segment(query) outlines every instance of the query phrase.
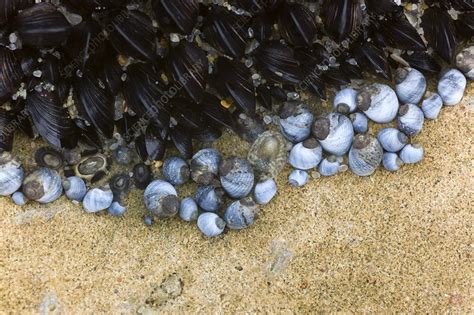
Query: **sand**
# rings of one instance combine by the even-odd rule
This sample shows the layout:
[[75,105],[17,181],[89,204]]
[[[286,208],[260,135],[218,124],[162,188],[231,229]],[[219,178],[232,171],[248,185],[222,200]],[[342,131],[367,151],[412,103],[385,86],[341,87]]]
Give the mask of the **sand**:
[[[139,192],[134,193],[128,201],[128,211],[123,218],[114,218],[104,214],[90,215],[63,198],[47,206],[32,204],[19,208],[6,198],[0,199],[0,313],[88,313],[219,312],[271,312],[300,313],[326,311],[377,312],[473,312],[473,282],[474,142],[474,87],[472,83],[462,105],[445,109],[436,121],[427,122],[423,131],[415,140],[425,145],[426,157],[420,165],[407,166],[395,175],[382,170],[368,178],[359,178],[347,172],[331,178],[313,180],[302,189],[293,188],[286,184],[289,167],[278,178],[279,194],[269,206],[263,207],[256,225],[242,232],[231,231],[215,239],[207,239],[200,234],[195,225],[175,219],[159,222],[149,228],[141,221],[145,211]],[[229,144],[234,138],[227,135],[216,145],[228,154],[245,152],[246,146]],[[26,155],[29,151],[27,139],[19,150]]]

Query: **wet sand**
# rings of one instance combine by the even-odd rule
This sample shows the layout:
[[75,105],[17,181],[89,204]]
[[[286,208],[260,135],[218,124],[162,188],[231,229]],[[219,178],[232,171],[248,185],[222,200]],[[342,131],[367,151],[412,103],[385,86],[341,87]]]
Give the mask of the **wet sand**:
[[[291,312],[342,311],[365,312],[473,312],[473,300],[474,170],[474,86],[471,82],[468,95],[460,106],[444,108],[438,120],[426,122],[423,133],[415,138],[425,146],[426,156],[422,164],[404,167],[399,173],[392,174],[380,169],[370,178],[359,178],[347,172],[331,178],[313,180],[301,190],[286,185],[289,167],[278,178],[279,195],[269,205],[263,208],[255,225],[247,230],[239,232],[230,231],[215,239],[204,238],[194,225],[175,219],[159,222],[150,227],[144,225],[142,219],[145,211],[140,193],[134,192],[128,201],[128,211],[123,218],[114,218],[106,214],[90,215],[64,198],[46,206],[30,204],[22,208],[16,206],[6,198],[0,198],[0,313],[84,313],[217,312]],[[235,138],[227,135],[215,145],[227,154],[242,154],[247,148],[245,144],[234,145]],[[19,151],[23,156],[31,152],[28,139],[20,139]]]

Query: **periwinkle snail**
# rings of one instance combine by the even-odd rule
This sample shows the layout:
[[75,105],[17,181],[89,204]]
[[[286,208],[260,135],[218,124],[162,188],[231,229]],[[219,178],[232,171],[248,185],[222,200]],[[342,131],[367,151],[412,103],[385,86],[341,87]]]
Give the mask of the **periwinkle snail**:
[[269,203],[277,193],[277,186],[274,180],[272,179],[267,179],[267,180],[260,182],[255,185],[254,192],[254,196],[255,202],[261,205],[265,205]]
[[181,219],[188,222],[195,221],[196,221],[199,215],[199,211],[198,206],[193,198],[189,197],[182,199],[180,204],[179,215]]
[[228,195],[232,198],[237,199],[242,198],[248,196],[252,189],[254,184],[254,173],[252,168],[248,161],[244,159],[236,157],[231,157],[221,161],[219,168],[220,181],[223,188]]
[[303,170],[297,170],[294,170],[290,173],[288,181],[291,186],[298,187],[304,186],[308,182],[309,176],[307,172]]
[[221,156],[219,152],[215,149],[207,148],[199,151],[192,157],[191,164],[191,176],[194,181],[199,184],[206,185],[210,184],[214,178],[218,176],[219,165],[221,161]]
[[95,213],[104,210],[108,209],[112,204],[113,200],[113,193],[108,186],[98,188],[94,188],[88,191],[84,197],[83,201],[82,201],[85,211],[89,213]]
[[380,144],[376,138],[370,135],[357,135],[352,146],[351,150],[349,152],[349,166],[353,173],[359,176],[368,176],[373,174],[382,161],[383,155],[383,150]]
[[297,169],[304,170],[308,170],[314,168],[319,164],[322,159],[322,155],[323,151],[317,140],[313,138],[310,138],[303,142],[295,145],[290,152],[288,162],[289,160],[290,165]]
[[47,168],[42,167],[36,170],[24,178],[22,191],[29,200],[33,200],[44,204],[49,203],[54,201],[60,197],[62,193],[62,187],[61,178],[58,172],[54,170]]
[[258,212],[257,206],[250,198],[246,198],[234,202],[225,210],[224,219],[228,228],[238,230],[246,228],[254,224],[255,218]]
[[197,190],[196,189],[195,199],[200,208],[201,208],[205,211],[212,212],[217,212],[222,206],[224,202],[224,194],[225,194],[223,189],[219,187],[215,187],[212,185],[205,186],[199,186]]
[[0,153],[0,195],[4,196],[8,196],[12,194],[18,190],[21,186],[24,178],[24,170],[21,164],[18,160],[14,158],[12,154],[4,151]]
[[85,183],[83,179],[79,177],[75,176],[72,176],[65,179],[62,184],[66,195],[70,200],[77,201],[82,201],[84,197],[87,192],[87,188]]
[[354,135],[354,130],[351,121],[344,115],[337,113],[330,113],[316,119],[313,125],[312,131],[314,136],[319,142],[324,150],[329,153],[339,156],[343,155],[349,151]]
[[362,113],[358,112],[350,114],[349,118],[351,119],[355,133],[366,133],[368,130],[368,119],[366,115]]
[[161,219],[175,216],[179,210],[180,202],[177,196],[177,193],[174,187],[169,183],[165,181],[161,180],[153,180],[148,186],[145,190],[144,195],[144,199],[146,208],[155,216]]
[[396,86],[395,91],[401,103],[404,104],[410,103],[413,104],[418,104],[423,97],[426,91],[427,85],[426,79],[422,73],[415,69],[411,68],[398,68],[395,76]]
[[383,128],[378,132],[377,138],[379,142],[386,151],[391,152],[397,152],[401,150],[408,142],[408,137],[397,129],[393,128]]
[[354,112],[357,108],[357,98],[358,92],[355,90],[351,88],[346,88],[336,92],[333,103],[333,108],[338,112],[344,114],[348,114]]
[[26,197],[21,191],[16,191],[18,192],[13,193],[11,197],[13,202],[17,205],[19,206],[23,206],[27,203],[28,199]]
[[226,225],[225,221],[216,214],[211,212],[205,212],[198,216],[197,225],[199,229],[205,236],[210,237],[214,237],[222,234]]
[[333,155],[326,157],[321,162],[318,167],[318,172],[319,172],[321,176],[323,176],[327,177],[336,175],[340,170],[341,165],[341,161],[342,159]]
[[421,109],[417,106],[412,104],[407,104],[400,107],[399,115],[398,120],[398,126],[399,130],[406,134],[408,136],[414,136],[421,132],[424,122],[424,114]]
[[415,143],[416,144],[409,144],[402,149],[400,153],[400,159],[406,164],[414,164],[419,162],[423,159],[424,155],[424,151],[423,147],[419,144]]
[[425,118],[430,119],[436,119],[438,116],[443,106],[443,101],[439,95],[439,94],[435,93],[431,93],[427,92],[427,97],[422,101],[421,108],[424,114]]
[[385,152],[383,155],[383,165],[385,169],[391,172],[393,172],[397,171],[402,167],[403,163],[403,161],[399,158],[398,154],[391,152]]
[[188,165],[186,161],[179,157],[170,157],[165,160],[162,167],[162,172],[164,177],[167,181],[173,185],[181,185],[185,183],[189,180],[190,174],[190,170]]
[[474,46],[469,46],[461,51],[456,57],[456,64],[457,68],[463,72],[468,79],[473,80],[474,80]]
[[288,155],[285,140],[280,133],[272,131],[266,131],[258,137],[251,147],[248,154],[248,161],[254,169],[256,177],[260,180],[265,180],[270,178],[274,178],[279,174],[286,164]]
[[113,201],[112,203],[107,210],[110,215],[115,216],[121,216],[126,212],[127,208],[124,206],[118,201]]
[[443,72],[438,83],[438,93],[441,97],[445,106],[453,106],[459,104],[463,98],[467,82],[466,78],[463,73],[456,69],[448,69]]
[[368,118],[377,123],[388,123],[394,120],[397,114],[399,107],[399,102],[396,94],[391,87],[383,84],[374,83],[363,88],[357,98],[357,103],[358,107]]
[[303,141],[308,138],[311,132],[311,126],[314,119],[313,115],[306,104],[301,103],[297,102],[285,102],[282,106],[280,112],[280,128],[283,135],[290,141],[295,143]]

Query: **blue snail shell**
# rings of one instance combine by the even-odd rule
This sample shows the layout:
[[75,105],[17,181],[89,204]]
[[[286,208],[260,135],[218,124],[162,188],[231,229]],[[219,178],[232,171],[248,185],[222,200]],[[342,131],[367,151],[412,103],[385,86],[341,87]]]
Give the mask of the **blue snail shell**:
[[418,106],[411,104],[407,104],[400,107],[400,110],[398,120],[398,129],[404,133],[408,136],[414,136],[421,132],[424,122],[424,114],[422,110]]
[[165,160],[162,167],[162,173],[165,179],[170,183],[175,186],[185,184],[189,180],[190,174],[190,170],[188,165],[186,161],[179,157],[170,157]]
[[299,143],[294,146],[290,152],[288,161],[294,168],[302,170],[308,170],[314,168],[319,164],[322,159],[322,149],[317,140],[313,138],[310,138],[303,142]]
[[397,171],[402,167],[403,163],[403,162],[396,153],[389,152],[385,152],[383,156],[383,165],[386,170],[393,172]]
[[423,74],[419,71],[415,69],[411,68],[399,68],[397,71],[395,76],[396,86],[395,90],[399,99],[402,104],[418,104],[423,97],[426,91],[427,85],[426,79]]
[[408,143],[408,139],[406,135],[397,129],[393,128],[383,128],[378,132],[377,138],[379,142],[386,151],[391,152],[398,152]]
[[85,183],[83,179],[77,176],[71,176],[64,180],[62,184],[66,195],[68,199],[78,201],[82,201],[87,192],[87,188]]
[[113,201],[109,208],[108,209],[108,213],[113,216],[121,216],[125,213],[127,209],[125,206],[121,205],[119,201]]
[[357,98],[358,107],[368,118],[377,123],[388,123],[394,120],[397,114],[399,107],[399,102],[395,91],[387,85],[375,83],[362,89]]
[[189,197],[182,199],[180,206],[179,213],[180,218],[185,221],[189,222],[197,220],[199,215],[198,205],[196,203],[193,198]]
[[423,112],[426,119],[436,119],[438,116],[443,106],[443,101],[440,96],[436,93],[432,93],[431,95],[423,100],[421,107]]
[[210,237],[214,237],[222,234],[226,225],[225,221],[216,214],[211,212],[205,212],[199,216],[197,221],[197,225],[199,229],[205,236]]
[[11,153],[7,152],[2,152],[0,155],[0,196],[8,196],[12,194],[18,190],[21,186],[25,175],[24,170],[19,161],[14,158]]
[[149,184],[145,190],[144,195],[144,199],[146,208],[155,216],[159,218],[166,218],[171,217],[177,214],[179,210],[180,203],[175,188],[169,183],[165,181],[161,180],[154,180]]
[[368,119],[366,115],[362,113],[358,112],[354,113],[353,113],[348,117],[351,119],[355,133],[366,133],[368,130]]
[[280,113],[280,120],[279,120],[281,132],[285,138],[294,143],[301,142],[308,138],[311,132],[311,126],[313,122],[314,117],[307,105],[302,103],[296,102],[287,102],[282,105]]
[[199,186],[197,190],[195,195],[195,199],[200,208],[205,211],[212,212],[217,212],[222,206],[224,202],[224,192],[222,188],[218,187],[217,188],[211,185],[206,186]]
[[438,93],[441,97],[445,106],[452,106],[456,105],[462,101],[467,84],[467,80],[463,73],[456,69],[450,69],[445,71],[438,83]]
[[24,194],[22,192],[18,191],[12,194],[12,199],[15,204],[19,206],[22,206],[26,204],[28,200]]
[[47,168],[39,168],[31,173],[25,178],[23,182],[23,186],[22,190],[25,195],[29,200],[33,200],[44,204],[52,202],[56,200],[61,196],[62,192],[62,187],[61,178],[58,172],[54,170]]
[[256,203],[263,205],[267,204],[273,199],[277,192],[277,186],[274,180],[272,179],[267,179],[266,181],[260,182],[255,185],[254,192],[254,196]]
[[341,160],[340,158],[333,155],[330,156],[322,160],[318,167],[318,172],[319,172],[321,176],[323,176],[327,177],[336,175],[340,170],[341,164]]
[[370,135],[357,135],[355,139],[351,149],[349,153],[349,166],[353,173],[359,176],[368,176],[373,174],[382,161],[383,157],[383,150],[380,144],[376,138]]
[[404,147],[400,153],[400,158],[404,163],[409,164],[414,164],[419,162],[423,159],[424,155],[424,151],[423,147],[419,144],[408,144],[408,145]]
[[219,167],[219,171],[221,184],[226,193],[232,198],[239,199],[248,196],[252,189],[254,184],[254,173],[252,168],[250,164],[247,160],[241,158],[235,157],[230,157],[230,158],[222,160]]
[[352,123],[348,117],[338,113],[330,113],[316,119],[313,125],[313,134],[320,143],[323,149],[327,152],[334,155],[341,156],[348,152],[352,143],[354,135],[354,131]]
[[346,88],[337,92],[334,99],[333,103],[333,107],[335,111],[340,113],[345,114],[353,113],[357,108],[357,98],[358,92],[355,90],[351,88]]
[[246,198],[234,202],[225,210],[224,219],[228,228],[238,230],[246,228],[254,224],[255,218],[258,212],[257,205],[250,198]]
[[222,158],[220,154],[217,150],[210,148],[199,150],[192,158],[191,163],[191,176],[194,181],[199,184],[205,185],[209,185],[216,176],[217,178],[220,163]]
[[289,183],[291,186],[298,187],[305,186],[308,181],[309,176],[307,172],[302,170],[294,170],[290,173],[289,178]]
[[113,201],[113,194],[109,187],[104,187],[102,188],[94,188],[88,191],[85,196],[83,200],[83,206],[86,212],[91,213],[95,213],[109,208]]

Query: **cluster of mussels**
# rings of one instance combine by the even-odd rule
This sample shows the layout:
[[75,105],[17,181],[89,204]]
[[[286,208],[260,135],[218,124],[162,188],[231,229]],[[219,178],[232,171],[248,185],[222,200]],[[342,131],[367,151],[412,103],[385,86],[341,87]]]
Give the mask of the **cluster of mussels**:
[[[474,47],[466,44],[474,35],[474,5],[472,0],[325,0],[303,1],[281,0],[136,0],[0,0],[0,195],[9,196],[20,206],[30,200],[48,204],[64,194],[92,214],[107,209],[112,216],[125,213],[124,199],[133,187],[144,190],[144,202],[151,215],[144,218],[150,225],[154,218],[168,218],[179,214],[184,221],[197,221],[198,228],[207,236],[220,235],[225,228],[242,229],[252,224],[258,211],[257,204],[267,204],[277,193],[275,178],[288,162],[295,170],[289,176],[290,185],[301,186],[307,182],[310,170],[315,169],[318,176],[331,176],[349,168],[358,176],[369,176],[381,163],[388,171],[396,171],[405,163],[418,163],[423,157],[423,147],[409,140],[422,130],[424,119],[436,119],[443,105],[451,106],[461,102],[468,80],[474,78]],[[247,158],[223,157],[218,151],[208,148],[194,152],[195,143],[211,143],[222,135],[223,130],[231,130],[252,144]],[[37,150],[33,167],[29,171],[11,152],[16,129],[33,138],[40,136],[50,145]],[[336,89],[332,112],[323,114],[310,105],[318,99],[326,100],[328,88]],[[191,180],[199,184],[195,196],[179,200],[175,187]],[[133,170],[109,176],[112,160],[123,167],[134,165]],[[427,92],[427,76],[440,75],[436,93]],[[373,137],[369,131],[369,121],[386,125]],[[380,77],[386,84],[363,81],[368,75]],[[164,157],[169,146],[174,146],[180,156]],[[156,179],[150,164],[162,166],[160,179]],[[393,78],[395,89],[389,86]]]

